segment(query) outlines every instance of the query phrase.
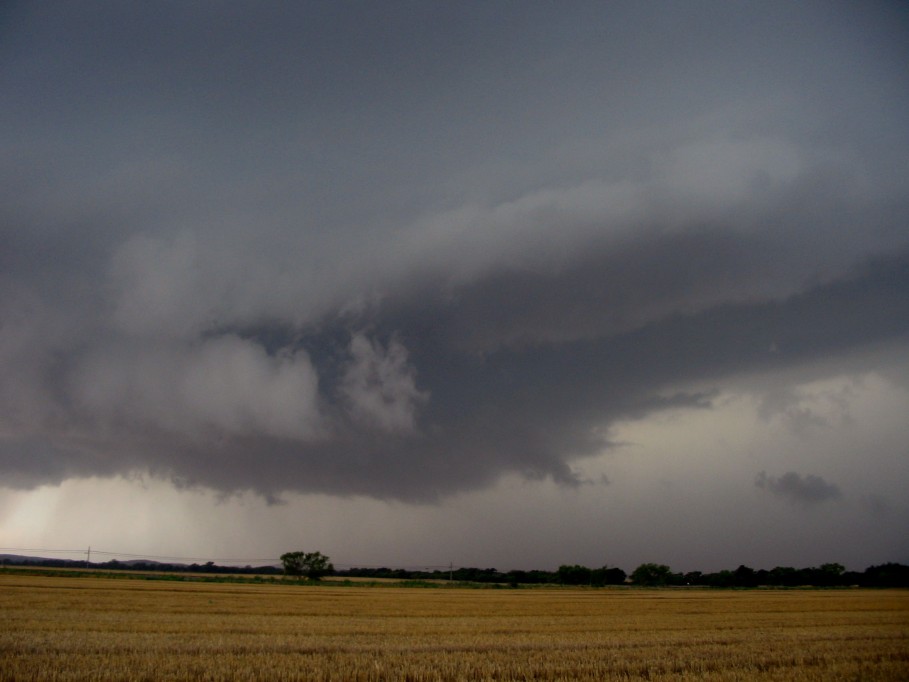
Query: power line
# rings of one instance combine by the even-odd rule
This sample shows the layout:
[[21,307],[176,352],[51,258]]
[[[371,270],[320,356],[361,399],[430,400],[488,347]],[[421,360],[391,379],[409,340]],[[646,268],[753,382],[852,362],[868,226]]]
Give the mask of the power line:
[[9,553],[16,552],[88,555],[89,559],[91,554],[109,557],[123,557],[133,559],[184,561],[202,562],[209,561],[231,563],[280,563],[279,559],[271,557],[266,559],[230,558],[189,557],[141,554],[100,550],[89,548],[88,552],[84,549],[23,548],[0,547],[0,552]]
[[[257,558],[193,557],[143,554],[111,551],[92,548],[84,549],[68,549],[0,547],[0,553],[29,553],[79,555],[86,556],[86,563],[91,563],[91,555],[113,559],[120,558],[126,559],[159,561],[205,563],[209,561],[221,565],[281,565],[281,558]],[[335,567],[342,570],[351,569],[379,569],[421,571],[441,571],[449,572],[460,567],[452,563],[442,564],[409,564],[403,565],[382,563],[333,563]],[[51,557],[35,557],[39,558],[53,558]]]
[[0,547],[0,552],[44,552],[59,553],[82,554],[86,553],[84,549],[60,549],[38,548],[4,548]]
[[[244,558],[212,557],[191,557],[154,554],[137,554],[129,552],[116,552],[100,549],[53,549],[45,547],[0,547],[0,553],[59,554],[86,556],[86,563],[91,563],[92,555],[109,559],[128,559],[170,562],[205,563],[209,561],[218,565],[267,566],[280,566],[281,560],[273,557],[252,559]],[[463,568],[450,562],[446,564],[426,564],[344,563],[332,562],[336,568],[343,570],[359,568],[416,571],[435,571],[451,573],[454,569]],[[46,559],[54,557],[38,556],[33,558]]]
[[[255,564],[264,565],[277,565],[282,562],[278,557],[258,558],[192,557],[165,555],[154,555],[111,551],[91,548],[85,549],[22,548],[13,547],[0,547],[0,553],[36,553],[81,555],[86,556],[86,561],[90,563],[92,555],[103,557],[144,560],[191,562],[202,563],[210,561],[217,563],[251,565]],[[333,562],[336,568],[343,569],[359,568],[368,569],[413,570],[445,570],[450,571],[454,568],[453,564],[411,564],[403,565],[383,563],[339,563]]]

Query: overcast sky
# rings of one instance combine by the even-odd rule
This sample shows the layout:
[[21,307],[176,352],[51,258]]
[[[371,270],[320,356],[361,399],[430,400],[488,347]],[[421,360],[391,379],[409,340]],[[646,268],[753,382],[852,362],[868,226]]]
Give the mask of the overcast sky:
[[341,565],[470,565],[502,569],[666,563],[679,570],[841,563],[858,570],[885,561],[909,562],[909,35],[909,10],[898,2],[177,2],[125,3],[113,1],[3,3],[0,27],[0,548],[77,548],[254,563],[294,549],[321,550]]

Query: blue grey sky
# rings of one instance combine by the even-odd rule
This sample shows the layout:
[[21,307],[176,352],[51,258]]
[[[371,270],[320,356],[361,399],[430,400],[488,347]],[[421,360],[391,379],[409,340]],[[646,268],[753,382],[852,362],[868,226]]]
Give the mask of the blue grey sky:
[[858,569],[885,561],[908,561],[909,403],[909,11],[891,2],[477,2],[123,3],[6,3],[0,19],[0,547],[93,546],[154,555],[271,558],[293,548],[319,549],[343,564],[463,564],[517,568],[662,562],[687,570],[841,562]]

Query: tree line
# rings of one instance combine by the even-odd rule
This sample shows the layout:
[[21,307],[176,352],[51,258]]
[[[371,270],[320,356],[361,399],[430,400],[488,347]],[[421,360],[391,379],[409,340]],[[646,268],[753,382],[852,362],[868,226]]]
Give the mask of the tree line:
[[417,581],[441,581],[517,585],[550,584],[599,587],[611,585],[666,586],[699,586],[729,588],[818,586],[823,587],[909,587],[909,566],[897,563],[874,564],[863,571],[847,571],[839,563],[827,563],[817,567],[801,568],[779,566],[769,570],[757,569],[742,565],[734,570],[675,572],[668,565],[653,563],[642,564],[629,574],[617,567],[592,568],[580,565],[560,565],[557,570],[512,570],[505,572],[492,568],[461,567],[457,568],[428,570],[381,567],[354,567],[336,570],[328,557],[320,552],[289,552],[281,556],[281,565],[245,566],[223,566],[213,563],[175,564],[141,560],[94,562],[72,560],[18,557],[4,560],[4,564],[53,568],[86,568],[123,571],[185,572],[205,574],[260,575],[285,575],[316,580],[326,576]]
[[629,576],[622,568],[610,567],[592,568],[580,565],[561,565],[556,571],[536,570],[516,570],[501,572],[493,568],[460,568],[449,571],[439,570],[429,571],[383,568],[353,568],[335,572],[335,575],[368,578],[385,578],[403,580],[451,580],[465,582],[512,584],[548,584],[600,586],[629,584],[643,586],[698,586],[738,588],[766,586],[779,587],[817,586],[822,587],[856,586],[871,587],[909,587],[909,566],[893,563],[871,566],[861,572],[846,571],[841,564],[832,563],[810,568],[776,567],[770,570],[756,569],[742,565],[736,569],[707,573],[696,571],[683,573],[672,571],[670,567],[662,564],[647,563],[639,565]]
[[808,568],[776,567],[770,570],[753,568],[743,565],[733,570],[723,570],[712,573],[703,573],[699,571],[684,573],[673,572],[668,566],[659,564],[642,564],[630,575],[630,581],[635,584],[653,586],[680,586],[691,585],[715,587],[738,587],[743,588],[764,586],[777,587],[790,587],[807,586],[830,587],[860,586],[869,587],[909,587],[909,566],[893,563],[871,566],[861,572],[847,571],[839,563],[827,563],[820,566]]

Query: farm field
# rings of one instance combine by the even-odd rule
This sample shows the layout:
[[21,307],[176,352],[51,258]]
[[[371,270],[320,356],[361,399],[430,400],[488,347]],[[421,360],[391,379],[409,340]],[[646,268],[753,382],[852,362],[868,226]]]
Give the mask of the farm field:
[[209,583],[19,575],[0,573],[0,680],[712,680],[872,681],[909,679],[909,590],[789,590],[716,591],[695,589],[435,589]]

